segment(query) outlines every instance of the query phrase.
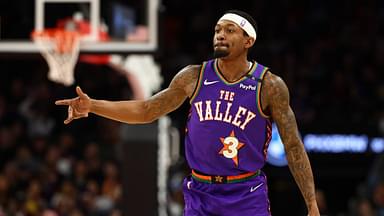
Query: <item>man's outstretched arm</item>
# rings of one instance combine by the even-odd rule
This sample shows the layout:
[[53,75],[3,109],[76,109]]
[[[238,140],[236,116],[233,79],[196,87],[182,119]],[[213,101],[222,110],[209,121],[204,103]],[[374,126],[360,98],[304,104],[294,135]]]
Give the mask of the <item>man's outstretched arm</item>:
[[282,79],[269,72],[265,77],[263,89],[264,88],[262,97],[266,99],[271,116],[276,123],[283,143],[284,143],[288,164],[291,172],[303,196],[310,216],[320,216],[315,196],[315,189],[313,175],[309,160],[298,132],[295,116],[289,104],[289,93],[286,85]]
[[196,84],[200,67],[201,66],[188,66],[180,71],[173,79],[170,84],[169,87],[146,100],[116,101],[109,101],[92,99],[87,95],[77,86],[76,90],[78,97],[70,99],[59,100],[54,103],[57,105],[64,105],[68,106],[68,116],[64,123],[67,124],[73,120],[88,116],[88,112],[114,120],[127,123],[149,123],[179,107],[192,92]]

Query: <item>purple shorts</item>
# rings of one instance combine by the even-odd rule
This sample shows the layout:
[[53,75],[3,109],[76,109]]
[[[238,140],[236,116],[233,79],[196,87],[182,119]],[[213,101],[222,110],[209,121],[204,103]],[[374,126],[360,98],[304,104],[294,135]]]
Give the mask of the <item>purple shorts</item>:
[[267,187],[267,183],[265,175],[262,172],[260,175],[243,182],[223,184],[211,184],[198,181],[190,176],[189,176],[184,179],[183,186],[185,205],[184,210],[184,216],[234,216],[238,215],[245,216],[270,216],[270,210]]

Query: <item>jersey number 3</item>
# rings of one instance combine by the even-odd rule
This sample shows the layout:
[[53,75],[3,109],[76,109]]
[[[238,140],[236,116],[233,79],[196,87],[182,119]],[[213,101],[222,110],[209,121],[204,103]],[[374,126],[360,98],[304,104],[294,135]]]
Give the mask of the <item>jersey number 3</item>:
[[223,142],[224,142],[224,145],[228,148],[223,151],[223,155],[227,158],[231,159],[237,156],[238,152],[239,141],[238,140],[236,137],[226,137]]
[[224,146],[223,147],[220,151],[219,154],[221,154],[225,157],[233,160],[236,166],[238,166],[238,152],[240,148],[244,146],[244,143],[240,142],[235,136],[235,134],[233,130],[230,135],[225,138],[220,138],[221,141]]

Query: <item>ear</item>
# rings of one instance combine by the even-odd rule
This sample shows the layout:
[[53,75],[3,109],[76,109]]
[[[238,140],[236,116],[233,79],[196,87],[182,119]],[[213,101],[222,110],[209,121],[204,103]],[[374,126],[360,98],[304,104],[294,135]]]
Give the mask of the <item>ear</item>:
[[256,40],[254,38],[248,37],[245,39],[245,44],[244,44],[246,49],[247,49],[253,46]]

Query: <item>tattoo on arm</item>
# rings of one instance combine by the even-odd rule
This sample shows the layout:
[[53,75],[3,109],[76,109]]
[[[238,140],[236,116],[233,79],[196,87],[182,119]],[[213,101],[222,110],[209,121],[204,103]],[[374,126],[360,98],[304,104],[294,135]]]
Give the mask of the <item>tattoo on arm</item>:
[[173,79],[168,87],[155,95],[146,101],[144,106],[147,111],[146,113],[149,119],[155,119],[163,115],[173,111],[179,107],[192,92],[196,84],[198,78],[199,72],[201,66],[196,65],[192,66],[188,66],[180,71]]
[[295,116],[289,104],[289,94],[288,89],[283,80],[270,73],[266,75],[264,90],[266,100],[273,119],[276,123],[286,151],[289,167],[294,178],[299,187],[308,207],[315,199],[315,189],[312,171],[309,160],[298,132]]

